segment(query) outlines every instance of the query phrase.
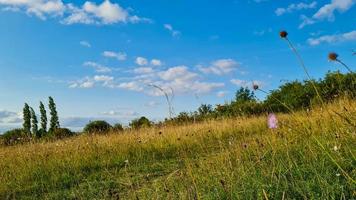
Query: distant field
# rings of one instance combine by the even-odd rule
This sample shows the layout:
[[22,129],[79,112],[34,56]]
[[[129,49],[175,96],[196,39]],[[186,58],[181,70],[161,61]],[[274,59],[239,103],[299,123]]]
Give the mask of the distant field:
[[205,199],[356,199],[356,101],[341,100],[322,108],[315,108],[310,112],[304,111],[291,114],[278,115],[279,129],[271,130],[267,128],[266,117],[225,119],[184,126],[158,128],[154,128],[117,134],[113,133],[103,136],[93,136],[83,135],[57,142],[39,143],[6,147],[0,147],[0,199]]

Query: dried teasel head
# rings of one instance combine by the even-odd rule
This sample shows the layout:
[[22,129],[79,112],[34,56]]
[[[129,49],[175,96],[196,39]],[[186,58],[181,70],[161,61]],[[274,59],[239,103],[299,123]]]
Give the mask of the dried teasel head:
[[287,38],[288,34],[286,31],[281,31],[280,33],[280,37],[283,38]]
[[338,57],[338,54],[337,54],[333,52],[331,52],[330,54],[329,52],[328,59],[331,61],[336,61]]

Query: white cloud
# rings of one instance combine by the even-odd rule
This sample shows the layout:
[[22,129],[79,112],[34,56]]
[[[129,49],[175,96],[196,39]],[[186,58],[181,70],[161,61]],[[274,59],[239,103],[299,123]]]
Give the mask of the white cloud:
[[85,66],[92,67],[94,68],[96,72],[101,73],[109,73],[113,70],[111,68],[104,66],[100,64],[94,62],[88,61],[89,62],[85,62],[83,65]]
[[88,78],[83,79],[85,80],[81,80],[71,83],[69,86],[69,88],[81,88],[85,89],[92,88],[96,85],[95,84],[94,80],[91,80],[91,79],[87,77]]
[[148,64],[148,60],[146,58],[142,57],[137,57],[135,62],[137,62],[135,63],[141,66],[146,65]]
[[231,79],[230,82],[235,85],[241,87],[248,87],[252,89],[254,84],[258,84],[256,85],[261,86],[266,85],[261,81],[249,81],[238,79]]
[[177,37],[181,35],[181,32],[174,29],[172,25],[170,24],[164,24],[164,28],[168,30],[171,34],[173,37]]
[[85,47],[90,48],[91,46],[91,44],[87,41],[80,41],[80,45]]
[[334,12],[337,11],[341,13],[345,12],[351,8],[355,3],[355,0],[330,0],[332,1],[328,4],[326,4],[319,9],[311,18],[309,18],[305,16],[302,17],[303,21],[300,25],[299,28],[303,28],[304,26],[316,23],[318,21],[324,20],[326,19],[330,21],[333,21],[335,17]]
[[102,55],[105,57],[112,58],[114,58],[120,61],[126,60],[127,56],[127,54],[123,52],[118,52],[108,51],[104,51]]
[[[81,80],[70,82],[70,88],[90,88],[98,86],[115,89],[121,89],[139,92],[154,96],[161,96],[165,94],[150,85],[157,85],[170,93],[174,91],[175,94],[194,94],[209,93],[217,89],[225,86],[224,83],[209,82],[201,81],[202,77],[192,71],[187,66],[179,66],[171,67],[165,70],[156,70],[151,67],[140,67],[133,70],[132,72],[138,74],[132,77],[121,78],[127,80],[123,82],[119,82],[120,78],[116,78],[112,76],[98,75],[91,77],[87,77]],[[95,66],[95,64],[89,64]]]
[[135,15],[131,15],[129,12],[129,9],[124,9],[118,3],[113,3],[109,0],[105,0],[100,4],[96,4],[95,2],[87,1],[80,7],[78,7],[71,3],[64,4],[62,0],[0,0],[0,6],[5,6],[5,9],[9,11],[23,11],[30,15],[34,15],[44,20],[49,16],[54,17],[60,17],[63,24],[74,24],[78,23],[89,24],[103,24],[126,23],[151,22],[151,20],[146,18],[141,18]]
[[0,124],[18,124],[22,122],[22,117],[21,113],[11,112],[13,111],[0,110]]
[[162,66],[162,61],[157,59],[152,59],[151,61],[151,65],[156,66]]
[[6,6],[6,10],[11,11],[11,10],[16,11],[23,11],[30,15],[34,15],[38,17],[43,20],[44,20],[49,16],[62,16],[65,11],[65,6],[61,0],[0,0],[0,6]]
[[134,91],[141,92],[144,90],[144,89],[145,88],[140,85],[142,84],[136,81],[130,81],[132,82],[127,82],[121,83],[117,86],[118,88],[130,90]]
[[86,89],[95,87],[96,84],[98,84],[104,87],[113,88],[115,87],[114,81],[114,77],[110,76],[102,75],[96,75],[93,77],[86,77],[83,79],[72,82],[70,82],[69,88],[81,88]]
[[114,77],[110,76],[100,75],[95,75],[94,78],[95,81],[100,82],[109,82],[114,80]]
[[147,107],[155,107],[161,104],[155,101],[149,101],[151,102],[148,102],[144,105]]
[[207,67],[205,67],[199,66],[199,69],[201,72],[209,74],[209,73],[218,75],[222,75],[227,74],[235,70],[239,65],[235,60],[231,59],[219,59],[221,60],[217,60],[211,63],[211,66]]
[[147,74],[152,73],[155,71],[150,67],[142,67],[134,69],[134,73],[141,74]]
[[312,9],[316,7],[317,3],[318,2],[314,1],[309,4],[308,4],[302,2],[297,4],[291,4],[286,8],[278,8],[275,10],[275,14],[278,16],[280,16],[286,13],[292,13],[292,12],[301,10],[306,9]]
[[137,112],[133,111],[122,111],[112,110],[108,110],[110,111],[102,112],[101,115],[114,116],[121,118],[133,118],[138,116],[139,114]]
[[167,69],[169,70],[163,71],[158,74],[160,78],[166,81],[169,81],[182,82],[195,80],[198,76],[196,73],[190,72],[186,66],[177,66]]
[[335,43],[349,41],[356,41],[356,30],[353,30],[353,31],[345,33],[332,35],[327,35],[321,36],[317,38],[310,38],[307,40],[308,44],[314,46],[318,45],[322,43]]

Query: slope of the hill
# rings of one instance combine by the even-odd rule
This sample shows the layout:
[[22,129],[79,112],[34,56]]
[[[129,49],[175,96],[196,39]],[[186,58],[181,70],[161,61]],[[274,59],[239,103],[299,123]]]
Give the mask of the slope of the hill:
[[282,115],[278,115],[279,123],[278,129],[272,130],[268,129],[265,117],[229,119],[205,122],[200,124],[172,127],[156,128],[102,136],[89,136],[83,135],[61,141],[20,145],[9,147],[0,147],[0,199],[205,199],[355,199],[356,159],[356,101],[342,100],[322,108],[316,108],[312,110]]

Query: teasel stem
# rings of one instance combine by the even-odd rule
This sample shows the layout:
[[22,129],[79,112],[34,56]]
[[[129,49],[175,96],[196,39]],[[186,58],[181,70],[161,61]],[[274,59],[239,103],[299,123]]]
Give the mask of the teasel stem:
[[302,67],[309,80],[310,80],[315,91],[321,103],[323,104],[323,101],[318,91],[318,90],[315,85],[307,69],[301,56],[298,52],[297,50],[291,42],[287,37],[282,38],[285,39],[287,42],[289,46],[292,50],[296,56],[300,63],[300,64]]
[[353,73],[353,71],[343,62],[339,59],[334,60],[336,61],[342,65],[351,73]]
[[169,96],[167,92],[161,87],[157,85],[151,84],[149,84],[147,85],[153,87],[157,89],[163,93],[166,99],[168,105],[169,113],[169,117],[171,120],[174,112],[173,109],[172,102],[171,102],[174,96],[174,92],[172,88],[170,88],[172,92],[171,96],[172,94],[171,99]]
[[[292,113],[294,113],[294,111],[286,104],[277,98],[273,96],[270,96],[277,101],[285,107]],[[260,91],[266,94],[267,95],[269,95],[269,93],[259,88],[255,88],[257,89],[253,88],[256,90]]]

